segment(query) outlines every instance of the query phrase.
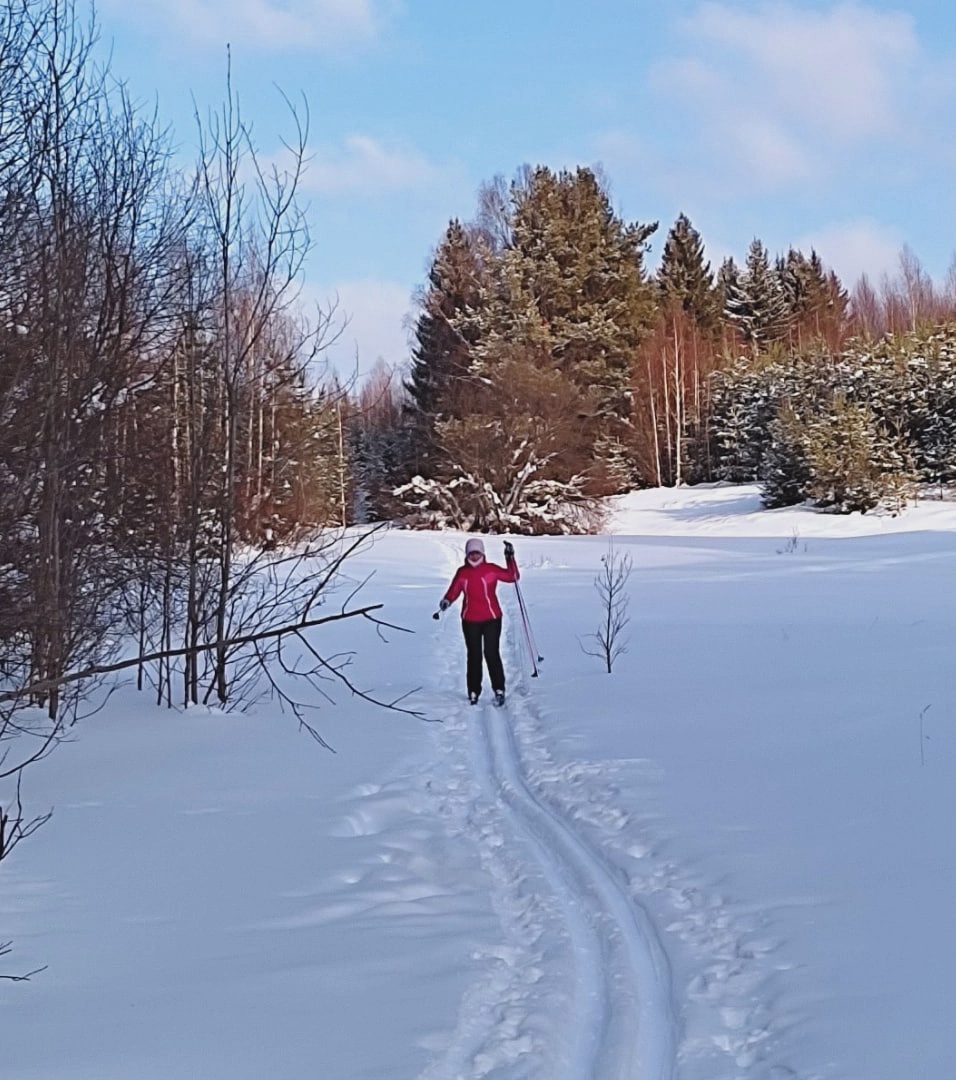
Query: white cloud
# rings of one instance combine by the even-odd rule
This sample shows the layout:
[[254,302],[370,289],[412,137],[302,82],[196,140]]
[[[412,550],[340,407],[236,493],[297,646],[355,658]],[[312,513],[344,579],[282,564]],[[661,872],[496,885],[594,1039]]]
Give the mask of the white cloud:
[[856,3],[845,3],[821,10],[809,10],[794,4],[766,3],[745,11],[725,3],[707,2],[678,24],[685,55],[664,60],[652,70],[652,85],[667,107],[676,106],[689,116],[690,129],[684,122],[685,137],[697,161],[706,158],[713,179],[735,191],[763,191],[826,177],[855,150],[880,145],[907,130],[923,72],[919,45],[911,16],[900,13],[881,13]]
[[755,92],[764,109],[773,109],[793,121],[825,129],[835,137],[854,139],[888,134],[899,121],[901,80],[911,71],[920,55],[912,18],[904,13],[880,13],[854,3],[840,4],[827,10],[814,11],[783,4],[770,4],[748,14],[719,3],[705,3],[686,24],[686,32],[706,49],[715,47],[709,63],[722,66],[725,86],[732,75],[738,100]]
[[393,191],[432,189],[440,184],[449,169],[431,162],[418,152],[407,147],[386,144],[367,135],[355,134],[346,137],[343,147],[311,147],[304,182],[305,191],[319,195],[369,195]]
[[628,131],[612,129],[599,133],[595,138],[595,147],[601,163],[610,164],[612,173],[617,168],[636,169],[646,163],[648,155],[655,153],[654,147],[646,140]]
[[[470,191],[474,185],[467,169],[458,161],[433,161],[408,144],[388,143],[363,134],[346,135],[338,144],[309,145],[305,148],[301,173],[298,177],[298,193],[306,199],[358,199],[366,202],[383,197],[403,195],[408,205],[441,207],[444,216],[451,192]],[[275,175],[286,185],[297,172],[296,156],[288,146],[270,153],[257,152],[257,161],[262,173],[270,179]],[[249,183],[255,183],[258,173],[249,159],[242,177]]]
[[751,180],[761,187],[778,187],[784,184],[811,181],[816,173],[813,158],[805,144],[784,126],[769,116],[755,115],[742,119],[735,129],[733,143],[737,152],[748,165],[748,174]]
[[794,246],[805,252],[815,250],[829,267],[833,269],[847,288],[851,288],[865,272],[873,286],[878,286],[884,275],[894,276],[898,273],[901,253],[905,242],[902,232],[895,227],[883,225],[873,219],[859,219],[832,224],[814,231],[796,242]]
[[378,37],[397,7],[397,0],[170,0],[139,0],[134,5],[122,0],[101,0],[100,7],[114,16],[149,22],[167,27],[172,23],[195,43],[221,46],[228,43],[269,50],[293,48],[329,52],[369,42]]
[[303,304],[312,295],[324,307],[337,298],[338,304],[337,315],[349,321],[326,355],[329,364],[343,380],[366,375],[380,358],[390,367],[402,366],[409,357],[409,326],[413,311],[413,291],[411,287],[392,281],[376,279],[362,279],[340,282],[328,287],[311,285],[304,291]]

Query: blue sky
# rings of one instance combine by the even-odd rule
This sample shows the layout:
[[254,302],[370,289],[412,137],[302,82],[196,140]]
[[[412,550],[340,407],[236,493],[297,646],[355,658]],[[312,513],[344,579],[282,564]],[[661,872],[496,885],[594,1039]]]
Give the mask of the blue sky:
[[814,247],[850,286],[864,270],[876,281],[895,270],[904,244],[939,283],[946,279],[956,244],[956,13],[936,0],[906,3],[708,2],[621,0],[164,0],[99,0],[103,48],[111,47],[113,70],[174,129],[185,156],[192,156],[195,111],[222,101],[227,42],[232,50],[233,83],[264,157],[275,153],[290,125],[280,93],[309,100],[311,162],[305,186],[315,250],[308,263],[307,295],[337,299],[352,319],[333,357],[343,369],[356,357],[363,372],[380,356],[393,365],[405,361],[413,293],[424,281],[431,253],[450,217],[471,218],[480,185],[500,174],[510,179],[522,164],[602,166],[617,210],[628,220],[661,222],[650,253],[654,266],[669,227],[683,211],[700,231],[714,267],[728,254],[741,260],[755,235],[773,252]]

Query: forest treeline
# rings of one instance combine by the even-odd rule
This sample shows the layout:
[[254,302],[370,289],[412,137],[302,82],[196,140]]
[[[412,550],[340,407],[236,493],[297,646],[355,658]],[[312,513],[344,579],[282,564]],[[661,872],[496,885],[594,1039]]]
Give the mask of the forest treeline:
[[712,269],[700,234],[684,214],[666,232],[657,269],[646,266],[657,224],[625,222],[613,209],[607,186],[595,171],[525,167],[509,185],[499,179],[482,190],[473,222],[452,221],[437,247],[420,303],[409,372],[401,382],[380,371],[363,409],[353,465],[372,513],[422,524],[495,531],[556,532],[585,530],[595,524],[599,497],[639,487],[715,481],[761,482],[768,507],[809,500],[835,510],[864,510],[886,503],[898,507],[920,483],[945,484],[956,478],[955,282],[939,290],[910,251],[902,250],[898,276],[875,285],[865,276],[848,290],[816,251],[771,254],[757,237],[751,241],[742,266],[731,259]]

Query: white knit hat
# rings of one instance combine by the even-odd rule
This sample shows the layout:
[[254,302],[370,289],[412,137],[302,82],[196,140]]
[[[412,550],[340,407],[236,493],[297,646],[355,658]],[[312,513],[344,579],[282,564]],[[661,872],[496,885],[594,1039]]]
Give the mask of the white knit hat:
[[472,552],[479,552],[484,558],[485,552],[483,541],[477,537],[472,537],[467,540],[465,547],[465,555],[466,559]]

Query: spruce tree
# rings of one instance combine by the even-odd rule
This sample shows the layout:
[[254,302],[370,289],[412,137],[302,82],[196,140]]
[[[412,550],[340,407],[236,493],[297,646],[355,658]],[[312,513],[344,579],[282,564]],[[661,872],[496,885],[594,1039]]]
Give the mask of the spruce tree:
[[814,250],[808,259],[802,252],[790,248],[786,257],[777,259],[777,274],[787,302],[789,328],[791,343],[798,348],[812,341],[826,342],[836,345],[841,341],[847,318],[848,298],[836,274],[826,269]]
[[808,496],[808,490],[812,477],[807,454],[807,433],[805,424],[789,401],[785,401],[768,428],[768,441],[762,455],[760,470],[762,502],[766,508],[777,508],[802,503]]
[[505,254],[506,287],[522,341],[546,345],[554,364],[592,401],[594,414],[611,427],[627,421],[630,411],[630,375],[633,352],[653,322],[656,294],[644,271],[645,244],[657,225],[627,224],[613,212],[608,194],[595,174],[588,168],[558,173],[539,166],[512,188],[513,214],[511,247]]
[[744,270],[725,283],[724,311],[726,315],[739,329],[744,339],[756,353],[778,342],[786,335],[788,323],[787,299],[775,269],[761,241],[755,237],[749,248]]
[[657,225],[629,224],[616,215],[601,180],[588,168],[563,173],[540,167],[524,169],[507,190],[500,182],[486,195],[476,227],[452,221],[433,261],[419,319],[411,371],[405,386],[410,400],[405,420],[418,448],[406,470],[455,493],[453,516],[480,528],[500,527],[524,514],[520,501],[538,483],[555,492],[594,494],[625,488],[634,471],[626,436],[632,413],[632,367],[636,348],[654,323],[659,296],[644,267],[647,240]]
[[407,473],[428,472],[433,466],[435,420],[450,409],[456,381],[468,376],[472,346],[476,337],[473,313],[481,307],[485,290],[481,244],[472,231],[455,219],[449,225],[433,259],[415,330],[415,343],[409,375],[404,385],[408,400],[406,412],[410,458]]
[[657,283],[663,306],[670,309],[680,309],[704,331],[714,330],[719,321],[721,310],[721,292],[715,281],[710,264],[705,258],[703,244],[699,233],[694,229],[686,215],[680,214],[669,233],[663,249],[661,263],[657,273]]

